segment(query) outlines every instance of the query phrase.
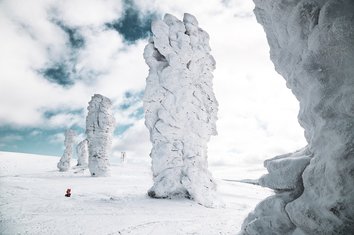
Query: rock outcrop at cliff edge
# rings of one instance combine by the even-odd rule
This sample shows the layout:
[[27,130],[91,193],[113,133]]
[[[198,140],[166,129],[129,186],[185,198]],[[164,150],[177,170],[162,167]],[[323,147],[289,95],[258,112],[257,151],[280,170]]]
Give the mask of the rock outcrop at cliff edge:
[[88,143],[87,139],[84,139],[78,144],[76,148],[77,154],[77,166],[81,167],[82,168],[87,168],[88,166],[88,155],[89,157],[88,150]]
[[115,126],[115,120],[112,111],[112,103],[108,98],[98,94],[95,94],[89,103],[87,116],[86,121],[86,133],[88,142],[89,160],[89,169],[92,176],[109,176],[109,156],[111,152],[112,138],[113,133]]
[[201,204],[210,207],[216,206],[216,184],[208,170],[207,155],[207,144],[211,135],[216,135],[216,125],[218,104],[214,95],[212,81],[213,77],[212,73],[215,68],[215,59],[210,55],[209,38],[207,33],[198,27],[198,23],[195,17],[189,14],[184,14],[183,22],[170,14],[166,14],[163,19],[152,22],[152,35],[144,52],[144,58],[150,69],[146,84],[144,100],[145,118],[145,123],[150,132],[150,139],[153,145],[151,153],[154,185],[147,193],[152,197],[163,198],[177,196],[189,197]]
[[277,194],[260,203],[244,222],[241,234],[309,234],[313,235],[324,234],[338,234],[343,235],[354,234],[354,0],[280,0],[274,1],[254,0],[256,7],[254,11],[257,17],[258,22],[263,25],[270,47],[270,55],[276,69],[287,81],[287,85],[292,91],[300,103],[299,122],[305,130],[305,135],[308,145],[307,150],[293,155],[284,156],[280,159],[274,159],[265,163],[270,175],[262,177],[260,184],[277,190]]
[[73,154],[73,147],[75,143],[75,138],[76,134],[73,130],[69,129],[65,132],[65,138],[64,142],[65,148],[63,155],[57,165],[58,169],[61,171],[67,171],[70,169],[71,161]]

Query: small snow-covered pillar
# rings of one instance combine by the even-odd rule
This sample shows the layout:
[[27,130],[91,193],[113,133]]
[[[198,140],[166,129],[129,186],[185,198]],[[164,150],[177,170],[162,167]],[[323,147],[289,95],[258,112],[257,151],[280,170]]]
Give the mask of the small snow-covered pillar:
[[78,144],[76,148],[78,161],[77,164],[77,166],[79,166],[83,168],[87,168],[88,166],[88,143],[87,139],[84,139]]
[[58,169],[61,171],[68,171],[70,168],[70,163],[73,153],[73,147],[75,140],[76,133],[72,130],[70,129],[65,132],[65,138],[64,142],[65,148],[63,155],[57,165]]
[[121,161],[124,162],[126,157],[126,152],[121,152]]
[[88,110],[88,114],[86,120],[86,133],[88,142],[89,158],[89,169],[92,176],[109,176],[109,156],[111,149],[112,141],[112,137],[115,126],[115,120],[112,111],[112,104],[110,99],[99,94],[95,94],[89,103]]
[[211,136],[217,134],[216,127],[218,104],[214,95],[212,81],[213,77],[212,72],[215,68],[215,60],[210,53],[209,36],[205,31],[198,27],[198,23],[195,17],[186,13],[182,21],[169,14],[165,15],[163,20],[157,20],[152,23],[152,35],[144,52],[144,58],[150,69],[146,84],[144,100],[145,118],[145,124],[150,132],[150,139],[153,145],[151,153],[154,185],[148,193],[151,197],[162,198],[178,195],[192,198],[199,203],[209,207],[216,206],[216,184],[207,168],[207,144]]

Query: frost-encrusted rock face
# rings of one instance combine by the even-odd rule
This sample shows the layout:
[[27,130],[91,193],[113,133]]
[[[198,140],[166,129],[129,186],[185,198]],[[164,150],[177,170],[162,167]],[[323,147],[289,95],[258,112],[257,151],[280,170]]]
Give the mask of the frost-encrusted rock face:
[[75,143],[75,139],[76,133],[72,130],[70,129],[65,132],[65,138],[64,142],[65,148],[63,155],[57,165],[58,169],[61,171],[68,171],[70,168],[70,164],[73,153],[73,147]]
[[247,235],[260,234],[272,234],[283,235],[292,234],[292,232],[295,228],[295,225],[291,222],[285,209],[285,206],[299,196],[303,192],[302,175],[305,168],[309,163],[312,157],[312,154],[307,147],[293,153],[281,155],[265,161],[264,164],[270,174],[262,176],[259,180],[259,185],[275,190],[276,194],[259,203],[253,212],[248,215],[242,226],[242,234]]
[[268,169],[269,174],[262,176],[259,180],[259,184],[266,187],[276,190],[294,190],[302,185],[302,179],[301,177],[304,170],[309,163],[312,157],[312,154],[307,147],[294,153],[286,154],[269,159],[264,162],[264,166]]
[[165,14],[164,19],[152,22],[152,35],[144,52],[144,58],[150,69],[144,96],[145,123],[150,132],[150,138],[153,145],[151,153],[154,185],[148,192],[150,196],[162,198],[176,195],[189,197],[206,206],[215,206],[216,200],[216,185],[207,168],[207,144],[211,135],[216,135],[216,125],[218,104],[213,93],[212,78],[212,72],[215,68],[214,58],[210,55],[209,38],[208,34],[199,27],[196,18],[189,14],[184,14],[183,22],[171,15]]
[[[266,164],[270,174],[262,178],[260,182],[265,186],[281,190],[289,195],[280,200],[280,208],[264,207],[265,202],[260,203],[253,214],[246,219],[243,228],[243,234],[267,234],[262,232],[272,227],[272,234],[354,234],[354,0],[280,0],[274,1],[254,0],[256,6],[255,11],[258,22],[263,25],[270,47],[270,53],[276,69],[287,81],[287,85],[293,92],[300,103],[299,123],[305,128],[305,136],[308,142],[308,154],[289,159],[270,160]],[[280,192],[273,197],[265,200],[271,203],[280,198]],[[286,221],[286,228],[279,223],[269,223],[269,218],[274,221]]]
[[86,121],[86,132],[88,144],[89,158],[89,169],[92,176],[109,176],[109,156],[111,149],[112,141],[112,137],[115,126],[115,120],[112,111],[112,103],[108,98],[98,94],[95,94],[89,103],[87,116]]
[[87,139],[84,139],[78,144],[76,148],[78,161],[77,164],[77,166],[79,166],[83,168],[87,168],[88,166],[88,155],[89,157],[88,148],[88,143]]

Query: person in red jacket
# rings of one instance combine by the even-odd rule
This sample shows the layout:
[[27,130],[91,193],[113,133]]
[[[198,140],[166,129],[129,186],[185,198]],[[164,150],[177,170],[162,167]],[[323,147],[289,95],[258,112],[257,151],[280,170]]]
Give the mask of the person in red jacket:
[[70,197],[71,195],[71,190],[69,187],[66,191],[65,197]]

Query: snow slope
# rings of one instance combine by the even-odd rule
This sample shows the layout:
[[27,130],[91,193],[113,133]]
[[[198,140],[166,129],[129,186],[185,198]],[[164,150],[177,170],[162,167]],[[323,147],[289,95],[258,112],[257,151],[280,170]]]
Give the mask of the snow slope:
[[[18,153],[0,152],[0,234],[129,234],[235,234],[239,231],[243,219],[259,201],[272,194],[270,190],[250,184],[221,180],[224,179],[239,180],[243,178],[258,178],[263,172],[256,169],[247,170],[228,167],[215,167],[211,169],[219,185],[219,191],[226,205],[225,208],[212,209],[204,207],[189,199],[163,200],[150,198],[145,194],[152,183],[150,165],[126,163],[111,166],[111,177],[91,177],[88,171],[75,173],[75,169],[65,172],[60,172],[55,168],[59,158]],[[67,188],[72,188],[72,196],[69,198],[63,197]]]

